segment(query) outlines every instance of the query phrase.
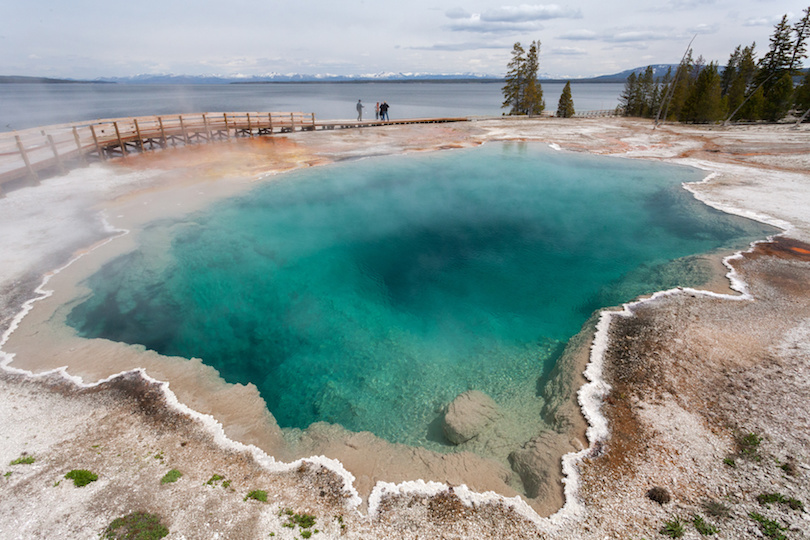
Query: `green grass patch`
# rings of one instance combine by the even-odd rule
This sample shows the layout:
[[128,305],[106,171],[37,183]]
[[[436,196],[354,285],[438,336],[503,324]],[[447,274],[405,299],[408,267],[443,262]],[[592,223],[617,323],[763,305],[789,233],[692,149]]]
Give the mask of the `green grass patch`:
[[705,501],[702,505],[703,508],[708,515],[717,518],[727,518],[731,515],[731,510],[729,506],[719,501],[709,499]]
[[665,522],[663,527],[659,530],[660,534],[673,538],[679,538],[683,536],[685,532],[684,525],[682,521],[679,517],[673,517],[673,518]]
[[754,512],[749,512],[749,518],[750,518],[758,523],[762,532],[766,537],[775,539],[776,540],[786,540],[787,538],[782,532],[787,530],[787,528],[772,520],[767,519],[758,513]]
[[29,464],[33,464],[35,461],[35,457],[30,455],[25,455],[25,454],[10,462],[10,465]]
[[736,460],[730,457],[728,457],[723,459],[723,463],[727,466],[731,467],[732,468],[736,468]]
[[693,516],[692,522],[696,529],[701,535],[708,536],[716,534],[720,531],[718,528],[712,524],[705,521],[703,517],[697,514]]
[[[310,530],[316,523],[316,517],[310,514],[293,512],[291,509],[284,509],[278,515],[287,515],[287,521],[281,525],[287,528],[293,529],[297,526],[302,529],[300,533],[303,538],[310,538],[315,533],[320,532],[316,529],[314,530]],[[339,521],[342,523],[342,516]]]
[[98,475],[88,470],[78,469],[74,469],[65,474],[65,478],[73,480],[75,487],[82,487],[98,479]]
[[218,474],[215,474],[204,484],[209,485],[213,485],[217,482],[221,481],[225,479],[225,477]]
[[756,461],[760,461],[761,457],[759,454],[759,448],[762,441],[762,437],[752,432],[742,437],[737,440],[740,455]]
[[803,504],[799,499],[785,497],[784,495],[777,493],[764,493],[757,496],[757,501],[762,505],[767,507],[771,504],[776,503],[786,504],[792,509],[802,511],[804,508]]
[[249,498],[263,502],[267,502],[267,492],[263,490],[253,490],[246,495],[244,499],[246,502]]
[[163,476],[161,480],[161,484],[164,484],[176,482],[179,478],[183,476],[181,472],[176,469],[172,469]]
[[156,540],[164,537],[169,534],[169,530],[160,521],[159,516],[145,512],[135,512],[114,520],[107,526],[101,538],[115,540]]

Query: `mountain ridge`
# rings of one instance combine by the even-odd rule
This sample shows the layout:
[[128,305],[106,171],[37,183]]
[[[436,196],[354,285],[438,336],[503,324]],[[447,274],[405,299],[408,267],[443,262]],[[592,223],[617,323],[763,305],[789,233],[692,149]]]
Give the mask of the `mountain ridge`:
[[[0,84],[18,83],[43,84],[95,83],[120,84],[175,84],[179,85],[200,84],[241,84],[351,82],[371,83],[376,82],[502,82],[505,78],[494,75],[469,72],[448,74],[401,72],[382,72],[368,74],[350,75],[281,73],[269,73],[262,75],[240,75],[224,76],[216,74],[196,75],[154,74],[145,74],[123,77],[101,77],[89,80],[22,76],[0,76]],[[631,73],[639,74],[644,72],[647,66],[642,66],[616,73],[585,78],[569,78],[543,74],[539,78],[540,82],[617,83],[624,83]],[[667,64],[653,65],[655,77],[660,77],[669,69],[678,66]]]

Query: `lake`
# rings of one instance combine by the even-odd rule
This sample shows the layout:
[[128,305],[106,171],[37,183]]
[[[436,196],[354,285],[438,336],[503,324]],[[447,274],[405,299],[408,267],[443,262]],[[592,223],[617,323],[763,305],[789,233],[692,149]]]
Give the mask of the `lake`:
[[[375,101],[389,102],[391,119],[406,118],[460,116],[500,116],[504,110],[500,107],[503,99],[501,82],[349,82],[345,83],[282,83],[258,84],[180,85],[88,84],[0,84],[0,132],[70,122],[133,116],[242,111],[267,111],[315,113],[317,119],[343,119],[356,117],[355,104],[359,98],[366,104],[365,116],[373,118]],[[617,106],[624,85],[620,83],[571,83],[573,99],[577,111],[613,109]],[[547,110],[555,110],[564,85],[560,83],[542,83]]]

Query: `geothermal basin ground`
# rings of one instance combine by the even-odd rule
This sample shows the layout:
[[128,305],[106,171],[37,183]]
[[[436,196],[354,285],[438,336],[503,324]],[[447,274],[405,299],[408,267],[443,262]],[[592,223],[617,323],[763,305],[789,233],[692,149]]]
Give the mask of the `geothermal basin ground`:
[[[11,192],[3,202],[4,267],[0,292],[7,369],[3,381],[4,435],[1,458],[10,463],[24,454],[36,456],[33,464],[7,465],[0,530],[17,531],[17,537],[95,536],[113,519],[137,509],[157,513],[175,537],[292,537],[283,509],[316,515],[321,537],[545,537],[552,538],[655,537],[668,520],[683,518],[688,534],[697,534],[691,520],[695,514],[718,526],[722,538],[754,537],[768,519],[796,535],[808,534],[807,514],[783,504],[759,504],[758,495],[775,493],[800,501],[807,491],[808,301],[806,290],[810,231],[807,216],[810,134],[787,126],[752,126],[721,129],[652,125],[623,119],[547,120],[491,120],[452,125],[393,127],[332,133],[304,133],[278,139],[150,154],[44,181],[41,186]],[[549,475],[536,481],[554,486],[555,495],[534,506],[499,486],[499,474],[483,475],[475,455],[454,454],[440,460],[419,449],[392,447],[364,433],[311,433],[302,455],[287,455],[254,387],[222,384],[214,371],[185,360],[171,361],[127,345],[83,341],[53,321],[63,304],[77,295],[76,284],[114,254],[132,249],[137,226],[164,215],[191,211],[273,179],[267,173],[367,156],[471,146],[492,141],[538,141],[567,150],[670,162],[706,169],[709,179],[688,188],[712,206],[779,227],[787,233],[723,263],[724,252],[706,258],[715,271],[702,287],[672,291],[591,322],[570,342],[555,383],[566,398],[554,412],[575,435],[537,445],[535,458],[549,463]],[[95,469],[100,479],[80,489],[59,480],[73,468]],[[44,274],[75,261],[49,278],[40,291],[55,291],[20,318],[20,304],[36,296]],[[653,487],[665,488],[671,499],[662,505],[645,495]],[[160,484],[160,478],[172,468],[184,473],[176,483]],[[267,503],[243,498],[256,488],[267,491]],[[47,372],[65,365],[65,372],[36,377],[18,371]],[[753,450],[744,444],[752,433],[760,441]],[[76,377],[99,384],[83,387],[67,377]],[[110,378],[121,370],[145,370]],[[114,361],[119,371],[103,372]],[[226,480],[207,484],[215,474]],[[170,381],[168,392],[156,381]]]

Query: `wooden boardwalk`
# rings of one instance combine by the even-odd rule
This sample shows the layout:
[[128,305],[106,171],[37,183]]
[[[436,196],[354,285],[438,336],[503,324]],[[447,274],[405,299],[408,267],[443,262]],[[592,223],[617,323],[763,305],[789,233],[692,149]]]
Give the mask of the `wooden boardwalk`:
[[125,157],[131,153],[137,153],[177,146],[228,140],[232,138],[265,136],[302,131],[328,130],[422,123],[437,123],[467,121],[467,117],[406,119],[381,122],[377,120],[337,120],[317,121],[313,113],[247,112],[231,112],[178,115],[149,116],[98,120],[40,127],[17,131],[0,133],[0,197],[5,184],[7,188],[20,184],[36,183],[42,178],[56,174],[63,174],[73,167],[85,165],[90,162]]

